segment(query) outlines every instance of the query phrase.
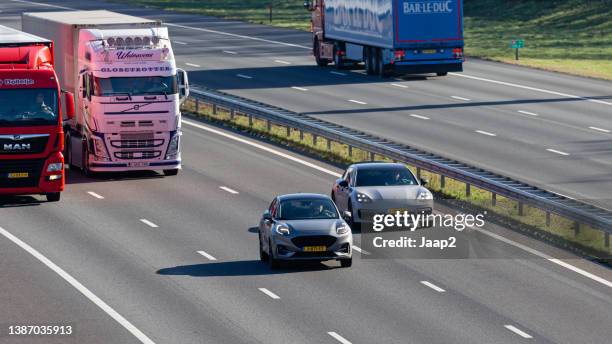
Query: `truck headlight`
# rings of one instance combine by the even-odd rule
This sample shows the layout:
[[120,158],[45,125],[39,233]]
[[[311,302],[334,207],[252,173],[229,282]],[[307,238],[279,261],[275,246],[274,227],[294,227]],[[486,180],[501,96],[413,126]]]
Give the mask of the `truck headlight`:
[[93,135],[92,140],[93,144],[94,152],[93,152],[96,157],[96,160],[110,161],[109,156],[102,138],[97,137]]
[[291,234],[291,230],[290,229],[287,225],[283,224],[281,224],[277,226],[275,230],[278,234],[285,236],[287,236]]
[[165,160],[176,159],[178,155],[179,151],[180,143],[180,136],[183,134],[179,131],[177,131],[172,137],[169,143],[166,155]]
[[429,190],[425,189],[421,189],[418,193],[417,195],[417,199],[420,200],[433,200],[433,195]]
[[63,169],[63,164],[61,163],[52,163],[48,165],[47,172],[55,172],[62,171]]

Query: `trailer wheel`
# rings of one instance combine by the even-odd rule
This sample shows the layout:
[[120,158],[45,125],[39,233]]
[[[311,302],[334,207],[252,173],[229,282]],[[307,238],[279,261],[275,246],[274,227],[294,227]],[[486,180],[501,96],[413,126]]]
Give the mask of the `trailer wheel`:
[[448,74],[448,72],[439,72],[438,71],[437,76],[447,76]]
[[345,67],[345,62],[342,56],[336,53],[334,55],[334,62],[336,69],[344,69]]
[[382,54],[382,49],[377,49],[376,52],[376,73],[379,77],[384,78],[388,77],[390,74],[388,70],[388,66],[384,64],[384,60]]
[[375,70],[373,60],[372,48],[370,47],[364,47],[364,59],[366,72],[369,76],[375,74]]
[[324,59],[320,57],[320,45],[318,39],[315,39],[314,42],[314,47],[313,51],[317,65],[321,67],[326,67],[331,62],[327,59]]
[[91,177],[92,173],[89,168],[89,154],[87,141],[83,141],[82,156],[82,164],[81,171],[83,175],[87,177]]

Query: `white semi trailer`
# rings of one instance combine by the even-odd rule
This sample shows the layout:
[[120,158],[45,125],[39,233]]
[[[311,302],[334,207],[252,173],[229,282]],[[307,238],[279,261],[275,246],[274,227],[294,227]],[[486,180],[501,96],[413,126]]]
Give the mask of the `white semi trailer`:
[[181,167],[181,121],[180,104],[188,95],[189,89],[186,71],[177,68],[167,28],[158,21],[101,10],[97,11],[74,11],[23,13],[22,18],[22,30],[55,41],[56,59],[56,69],[62,89],[75,94],[76,115],[65,127],[66,139],[65,160],[70,166],[80,168],[84,173],[138,170],[162,170],[167,175],[176,175]]

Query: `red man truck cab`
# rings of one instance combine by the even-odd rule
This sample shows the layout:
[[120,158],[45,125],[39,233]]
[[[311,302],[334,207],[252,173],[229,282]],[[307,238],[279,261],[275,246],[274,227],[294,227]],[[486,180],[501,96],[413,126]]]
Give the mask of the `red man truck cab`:
[[[53,45],[52,41],[0,25],[0,195],[44,194],[48,201],[59,201],[65,183],[63,149],[62,111],[59,82],[54,70]],[[67,108],[66,115],[70,117],[74,115],[73,94],[65,94]]]

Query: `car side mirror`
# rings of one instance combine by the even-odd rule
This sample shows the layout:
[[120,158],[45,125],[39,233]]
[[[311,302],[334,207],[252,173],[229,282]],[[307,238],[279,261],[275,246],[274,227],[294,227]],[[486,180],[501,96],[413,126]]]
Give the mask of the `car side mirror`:
[[342,179],[341,180],[337,180],[339,181],[337,182],[340,187],[344,188],[348,188],[349,186],[348,182],[346,180]]
[[344,211],[342,215],[343,219],[346,221],[348,221],[352,219],[352,213],[349,211]]
[[272,218],[272,216],[269,210],[266,210],[263,214],[262,218],[263,218],[264,221],[269,221],[270,223],[273,219]]
[[424,178],[421,178],[420,181],[421,185],[424,186],[428,184],[429,182],[429,180]]
[[64,92],[64,99],[66,112],[66,117],[70,120],[74,119],[75,113],[74,94],[70,92]]

